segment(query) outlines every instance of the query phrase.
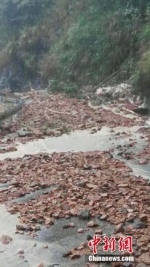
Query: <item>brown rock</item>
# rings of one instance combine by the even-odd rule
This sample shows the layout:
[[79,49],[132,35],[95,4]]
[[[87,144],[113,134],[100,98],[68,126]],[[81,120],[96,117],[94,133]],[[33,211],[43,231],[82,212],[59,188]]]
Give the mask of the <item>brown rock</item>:
[[43,248],[48,248],[48,245],[44,245]]
[[128,188],[129,186],[129,184],[118,184],[118,187]]
[[90,132],[90,134],[95,134],[97,131],[97,129],[92,129]]
[[121,233],[122,232],[123,234],[124,230],[123,224],[119,223],[121,224],[118,224],[115,228],[115,232],[117,233]]
[[131,213],[130,212],[127,216],[127,221],[131,222],[132,221],[133,221],[136,216]]
[[145,252],[147,253],[143,253],[139,258],[139,260],[148,265],[149,263],[150,265],[150,252]]
[[78,233],[84,233],[84,229],[80,228],[78,229]]
[[146,159],[141,159],[139,162],[140,165],[146,165],[148,162],[148,160]]
[[48,225],[53,225],[54,224],[54,220],[50,218],[46,218],[45,220],[45,224]]
[[73,223],[69,223],[69,227],[74,227],[76,225]]
[[10,152],[16,151],[18,150],[14,147],[9,147],[8,150]]
[[149,250],[149,249],[146,245],[145,247],[141,247],[141,252],[142,254],[148,252]]
[[147,222],[148,218],[148,216],[144,214],[140,214],[139,219],[143,222]]
[[109,195],[106,193],[101,193],[102,198],[103,197],[107,197]]
[[65,219],[69,219],[71,217],[69,215],[65,215]]
[[86,187],[90,189],[97,189],[97,185],[88,183],[87,185],[86,183]]
[[64,225],[63,228],[66,229],[70,227],[68,223],[67,225]]
[[16,229],[19,231],[23,231],[28,227],[25,225],[16,225]]
[[149,242],[149,238],[147,236],[143,236],[137,240],[137,247],[140,248],[144,246],[147,246]]
[[132,232],[134,228],[134,226],[132,225],[128,225],[124,230],[124,232],[128,234],[128,233],[132,233]]
[[24,254],[24,250],[22,250],[17,253],[18,254]]
[[95,234],[101,235],[103,233],[101,229],[97,229],[96,231],[95,229]]
[[56,213],[52,214],[53,217],[57,219],[59,218],[59,213]]
[[7,235],[3,235],[0,237],[0,241],[1,240],[3,244],[9,244],[12,240],[13,239],[9,236]]
[[86,244],[88,243],[85,242],[81,243],[81,246],[85,247],[84,248],[88,245]]
[[87,223],[88,228],[89,227],[94,227],[99,225],[94,221],[91,221]]
[[84,246],[80,246],[79,245],[78,250],[83,250],[84,248]]
[[74,255],[73,253],[70,257],[70,259],[76,259],[81,257],[81,255],[76,253]]
[[106,214],[103,215],[99,218],[102,220],[107,220],[109,216]]
[[62,257],[67,257],[71,255],[72,253],[71,249],[70,251],[68,251],[62,255],[64,256]]
[[12,214],[14,214],[18,212],[19,211],[18,207],[14,206],[14,207],[9,208],[6,210]]

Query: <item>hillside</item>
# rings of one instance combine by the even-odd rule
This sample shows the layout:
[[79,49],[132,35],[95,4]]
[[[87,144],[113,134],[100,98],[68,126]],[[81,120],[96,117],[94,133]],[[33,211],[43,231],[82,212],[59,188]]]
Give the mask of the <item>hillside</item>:
[[150,9],[149,0],[136,0],[124,1],[129,3],[122,4],[121,0],[54,0],[1,0],[0,7],[0,88],[10,87],[12,91],[20,91],[28,89],[30,83],[36,88],[49,87],[52,92],[62,91],[76,95],[83,86],[91,85],[95,86],[109,78],[111,76],[117,82],[129,80],[134,86],[137,92],[142,92],[143,95],[149,95],[150,81]]

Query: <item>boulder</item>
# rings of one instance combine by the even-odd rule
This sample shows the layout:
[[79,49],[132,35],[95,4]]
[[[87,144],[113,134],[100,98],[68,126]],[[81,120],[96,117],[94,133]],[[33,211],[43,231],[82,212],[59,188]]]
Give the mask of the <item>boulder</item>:
[[31,132],[27,130],[29,129],[25,128],[21,128],[18,132],[18,136],[21,137],[30,137],[34,134]]

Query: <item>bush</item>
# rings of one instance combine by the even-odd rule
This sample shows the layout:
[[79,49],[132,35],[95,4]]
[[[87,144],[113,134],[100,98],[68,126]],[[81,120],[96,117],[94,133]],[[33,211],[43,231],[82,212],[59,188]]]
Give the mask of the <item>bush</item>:
[[69,83],[60,82],[54,79],[53,80],[49,80],[48,91],[52,93],[58,93],[62,92],[71,96],[72,97],[77,97],[78,95],[78,89],[77,85],[67,82]]
[[146,96],[146,97],[150,96],[150,51],[149,51],[142,55],[142,57],[139,62],[138,67],[134,75],[133,76],[133,84],[135,88],[135,92],[142,95],[142,96]]

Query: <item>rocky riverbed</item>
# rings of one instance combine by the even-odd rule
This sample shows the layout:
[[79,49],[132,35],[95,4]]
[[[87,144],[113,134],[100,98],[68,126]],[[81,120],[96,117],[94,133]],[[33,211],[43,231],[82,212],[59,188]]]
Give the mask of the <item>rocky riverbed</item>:
[[[150,169],[149,165],[150,145],[149,122],[148,117],[142,117],[132,111],[142,103],[137,99],[132,97],[126,88],[122,88],[126,94],[122,94],[122,90],[116,88],[117,98],[115,93],[111,101],[95,106],[90,102],[67,98],[61,95],[47,95],[43,92],[31,92],[20,96],[27,100],[18,120],[18,118],[10,124],[5,124],[0,138],[3,149],[0,154],[0,212],[2,219],[0,223],[1,242],[0,247],[0,266],[11,267],[19,267],[68,266],[132,266],[141,267],[150,266],[150,220],[149,216],[150,186],[149,179]],[[119,238],[129,236],[133,236],[133,254],[136,258],[134,263],[119,263],[93,265],[85,262],[84,255],[92,253],[88,245],[89,236],[93,237],[94,233],[98,233],[101,237],[105,236]],[[98,90],[98,95],[104,93],[104,90]],[[102,244],[97,248],[102,252]]]

